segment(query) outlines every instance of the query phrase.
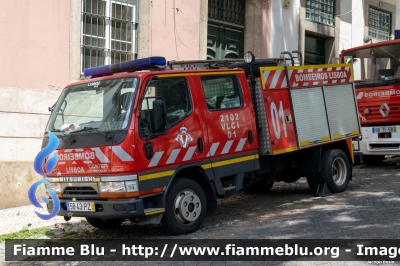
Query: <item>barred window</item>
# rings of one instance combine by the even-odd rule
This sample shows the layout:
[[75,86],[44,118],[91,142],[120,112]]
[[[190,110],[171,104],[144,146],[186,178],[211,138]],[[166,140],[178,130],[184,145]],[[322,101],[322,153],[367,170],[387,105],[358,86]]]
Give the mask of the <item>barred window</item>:
[[336,1],[334,0],[306,0],[306,20],[326,25],[332,27],[336,26],[335,25],[335,7]]
[[82,0],[82,25],[81,48],[81,74],[85,68],[93,67],[101,65],[118,63],[123,61],[132,60],[137,58],[136,38],[136,31],[138,24],[138,6],[137,0],[120,0],[116,1],[110,0]]
[[369,17],[368,22],[369,30],[368,35],[375,39],[380,40],[390,40],[391,38],[391,30],[392,18],[392,14],[389,12],[384,11],[371,6],[369,8]]

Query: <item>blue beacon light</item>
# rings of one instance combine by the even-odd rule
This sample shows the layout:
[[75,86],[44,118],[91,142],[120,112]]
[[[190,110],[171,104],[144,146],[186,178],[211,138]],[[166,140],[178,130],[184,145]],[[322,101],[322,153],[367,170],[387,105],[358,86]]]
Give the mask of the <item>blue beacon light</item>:
[[158,56],[154,56],[152,57],[145,58],[134,60],[128,61],[115,64],[101,66],[90,68],[84,69],[84,74],[86,77],[91,76],[92,78],[97,77],[109,75],[116,73],[126,72],[130,72],[149,69],[154,68],[158,66],[166,66],[166,58]]

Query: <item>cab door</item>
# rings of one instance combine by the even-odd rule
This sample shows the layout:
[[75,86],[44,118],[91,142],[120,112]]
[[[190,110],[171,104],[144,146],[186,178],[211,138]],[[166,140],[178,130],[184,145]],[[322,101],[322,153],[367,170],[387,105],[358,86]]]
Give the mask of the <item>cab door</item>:
[[257,139],[254,113],[251,102],[251,97],[248,90],[247,81],[244,75],[237,75],[243,72],[237,72],[233,71],[228,73],[218,72],[217,73],[207,72],[197,76],[197,81],[201,90],[201,101],[206,127],[207,141],[206,146],[209,147],[205,152],[206,158],[210,160],[213,171],[216,178],[242,173],[253,170],[258,166]]
[[[201,144],[201,140],[205,138],[201,123],[198,103],[191,93],[192,89],[188,79],[183,73],[182,75],[176,74],[172,75],[164,74],[146,81],[143,85],[137,114],[136,154],[138,170],[139,187],[141,191],[151,189],[163,187],[167,185],[178,168],[183,165],[195,164],[199,164],[205,159],[204,148]],[[165,106],[166,118],[165,133],[156,135],[154,132],[155,124],[153,113],[156,100],[162,100]],[[152,150],[151,154],[148,152]]]

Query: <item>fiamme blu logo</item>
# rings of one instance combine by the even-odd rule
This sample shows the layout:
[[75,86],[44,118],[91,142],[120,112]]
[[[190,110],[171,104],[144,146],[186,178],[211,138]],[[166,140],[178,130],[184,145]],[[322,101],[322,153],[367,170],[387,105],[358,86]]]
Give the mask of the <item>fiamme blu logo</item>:
[[[45,166],[47,173],[51,173],[55,167],[57,163],[58,159],[58,153],[54,150],[59,146],[59,141],[57,137],[51,132],[47,130],[49,137],[49,141],[48,145],[41,150],[37,155],[34,161],[34,168],[37,173],[44,177],[43,164],[46,159],[49,155],[54,155],[47,159]],[[42,214],[35,211],[36,215],[40,218],[44,220],[48,220],[56,216],[60,209],[60,202],[58,197],[56,193],[51,190],[46,188],[45,190],[50,196],[53,201],[53,211],[49,214]],[[50,184],[47,180],[41,180],[34,183],[30,188],[28,192],[28,197],[30,201],[35,207],[40,208],[44,208],[38,201],[36,197],[36,192],[39,186],[43,184],[43,185]],[[47,205],[49,201],[45,195],[41,195],[41,198]]]

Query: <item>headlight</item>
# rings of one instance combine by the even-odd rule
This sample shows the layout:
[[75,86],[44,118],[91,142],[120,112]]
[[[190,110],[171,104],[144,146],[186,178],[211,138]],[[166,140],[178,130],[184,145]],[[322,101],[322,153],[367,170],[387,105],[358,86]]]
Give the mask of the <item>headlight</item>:
[[126,192],[125,183],[126,182],[100,182],[100,191],[103,192]]
[[57,193],[61,193],[61,184],[59,183],[49,183],[51,184],[46,184],[45,186],[46,188],[51,190]]
[[249,51],[250,52],[248,52],[244,55],[244,59],[246,63],[250,64],[251,63],[255,60],[254,54],[253,53]]
[[126,184],[126,188],[127,192],[135,192],[139,190],[138,187],[138,181],[136,180],[134,181],[129,181],[125,182]]

